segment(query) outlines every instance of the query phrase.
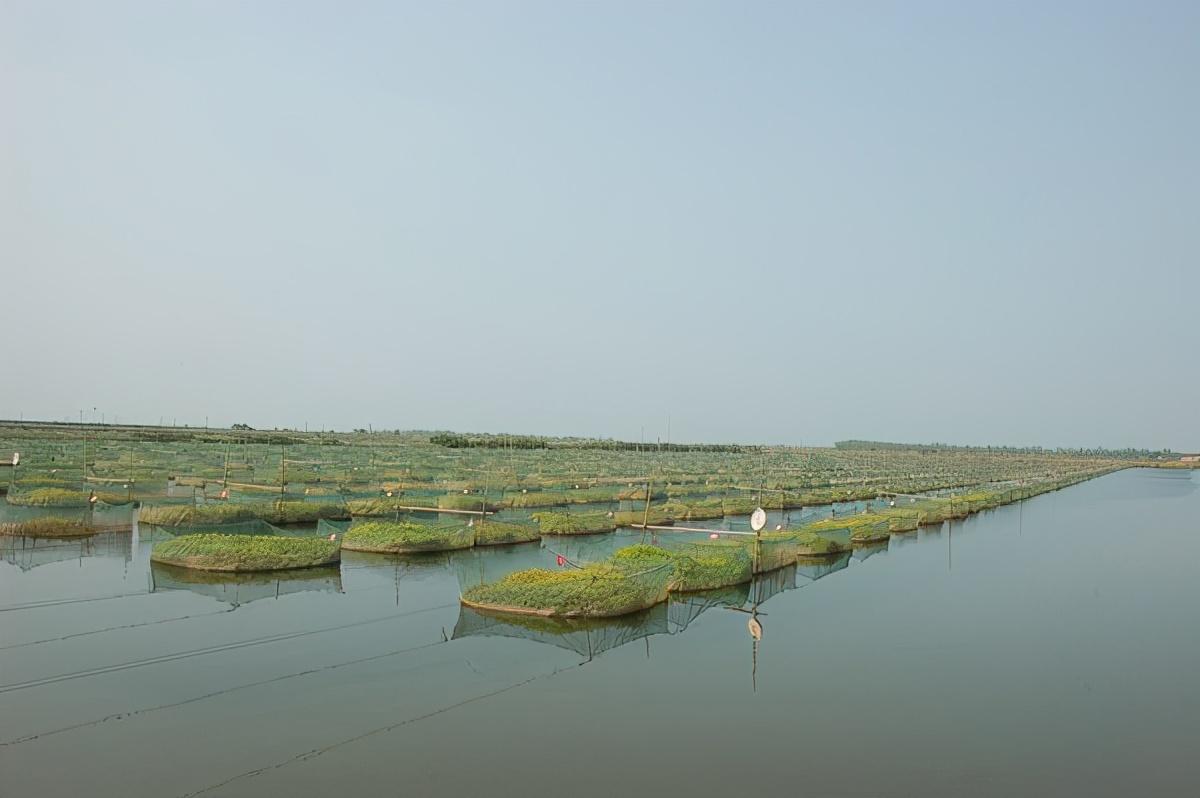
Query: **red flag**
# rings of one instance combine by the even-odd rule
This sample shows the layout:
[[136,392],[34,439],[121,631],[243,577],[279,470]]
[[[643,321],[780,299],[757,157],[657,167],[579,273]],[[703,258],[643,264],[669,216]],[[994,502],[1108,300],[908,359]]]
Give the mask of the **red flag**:
[[556,555],[556,559],[557,565],[561,567],[561,566],[565,565],[566,561],[564,557],[560,554],[561,555]]

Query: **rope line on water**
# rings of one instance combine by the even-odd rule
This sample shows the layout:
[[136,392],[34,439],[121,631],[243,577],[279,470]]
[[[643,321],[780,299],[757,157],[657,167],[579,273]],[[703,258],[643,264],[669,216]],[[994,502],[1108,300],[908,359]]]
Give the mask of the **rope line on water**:
[[458,604],[444,604],[412,611],[322,628],[268,636],[153,657],[65,674],[4,685],[0,685],[0,694],[101,675],[152,665],[160,664],[266,644],[285,641],[388,621],[403,617],[452,607]]

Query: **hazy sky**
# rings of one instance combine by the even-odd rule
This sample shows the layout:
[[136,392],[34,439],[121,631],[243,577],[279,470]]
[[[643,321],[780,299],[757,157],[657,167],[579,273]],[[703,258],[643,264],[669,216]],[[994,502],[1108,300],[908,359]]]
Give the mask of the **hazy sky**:
[[976,443],[1200,448],[1200,267],[1200,2],[586,3],[0,2],[0,417],[77,418],[80,408],[129,421],[329,427],[397,427],[665,438],[670,415],[672,440],[827,443],[844,437]]

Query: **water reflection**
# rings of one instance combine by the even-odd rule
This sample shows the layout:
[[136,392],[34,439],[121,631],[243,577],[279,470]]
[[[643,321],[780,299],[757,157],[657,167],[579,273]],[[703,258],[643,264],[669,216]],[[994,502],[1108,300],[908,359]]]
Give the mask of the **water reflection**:
[[525,639],[573,651],[588,660],[608,650],[656,635],[671,633],[668,604],[661,604],[641,612],[611,619],[575,619],[493,614],[462,606],[451,639],[459,639],[472,636],[496,636]]
[[343,593],[340,570],[336,569],[318,568],[266,573],[222,573],[183,568],[151,562],[151,592],[174,591],[184,590],[236,606],[267,598],[277,599],[285,595],[311,591]]
[[853,559],[860,562],[887,551],[889,547],[889,542],[885,541],[880,543],[858,546],[853,549],[852,555]]
[[62,538],[41,538],[21,536],[0,536],[0,551],[3,561],[15,566],[24,572],[48,564],[88,558],[114,558],[129,562],[132,558],[132,538],[130,534],[118,532],[105,532],[82,537]]

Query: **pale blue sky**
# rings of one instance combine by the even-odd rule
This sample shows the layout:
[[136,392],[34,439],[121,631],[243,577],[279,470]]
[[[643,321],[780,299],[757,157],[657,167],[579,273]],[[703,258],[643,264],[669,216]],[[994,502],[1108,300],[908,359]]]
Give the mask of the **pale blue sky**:
[[827,443],[845,437],[1011,444],[1200,447],[1197,367],[1200,219],[1200,3],[576,3],[0,2],[0,293],[5,324],[0,417],[76,418],[81,407],[125,420],[299,426],[434,428],[637,437],[665,436],[670,414],[673,439]]

